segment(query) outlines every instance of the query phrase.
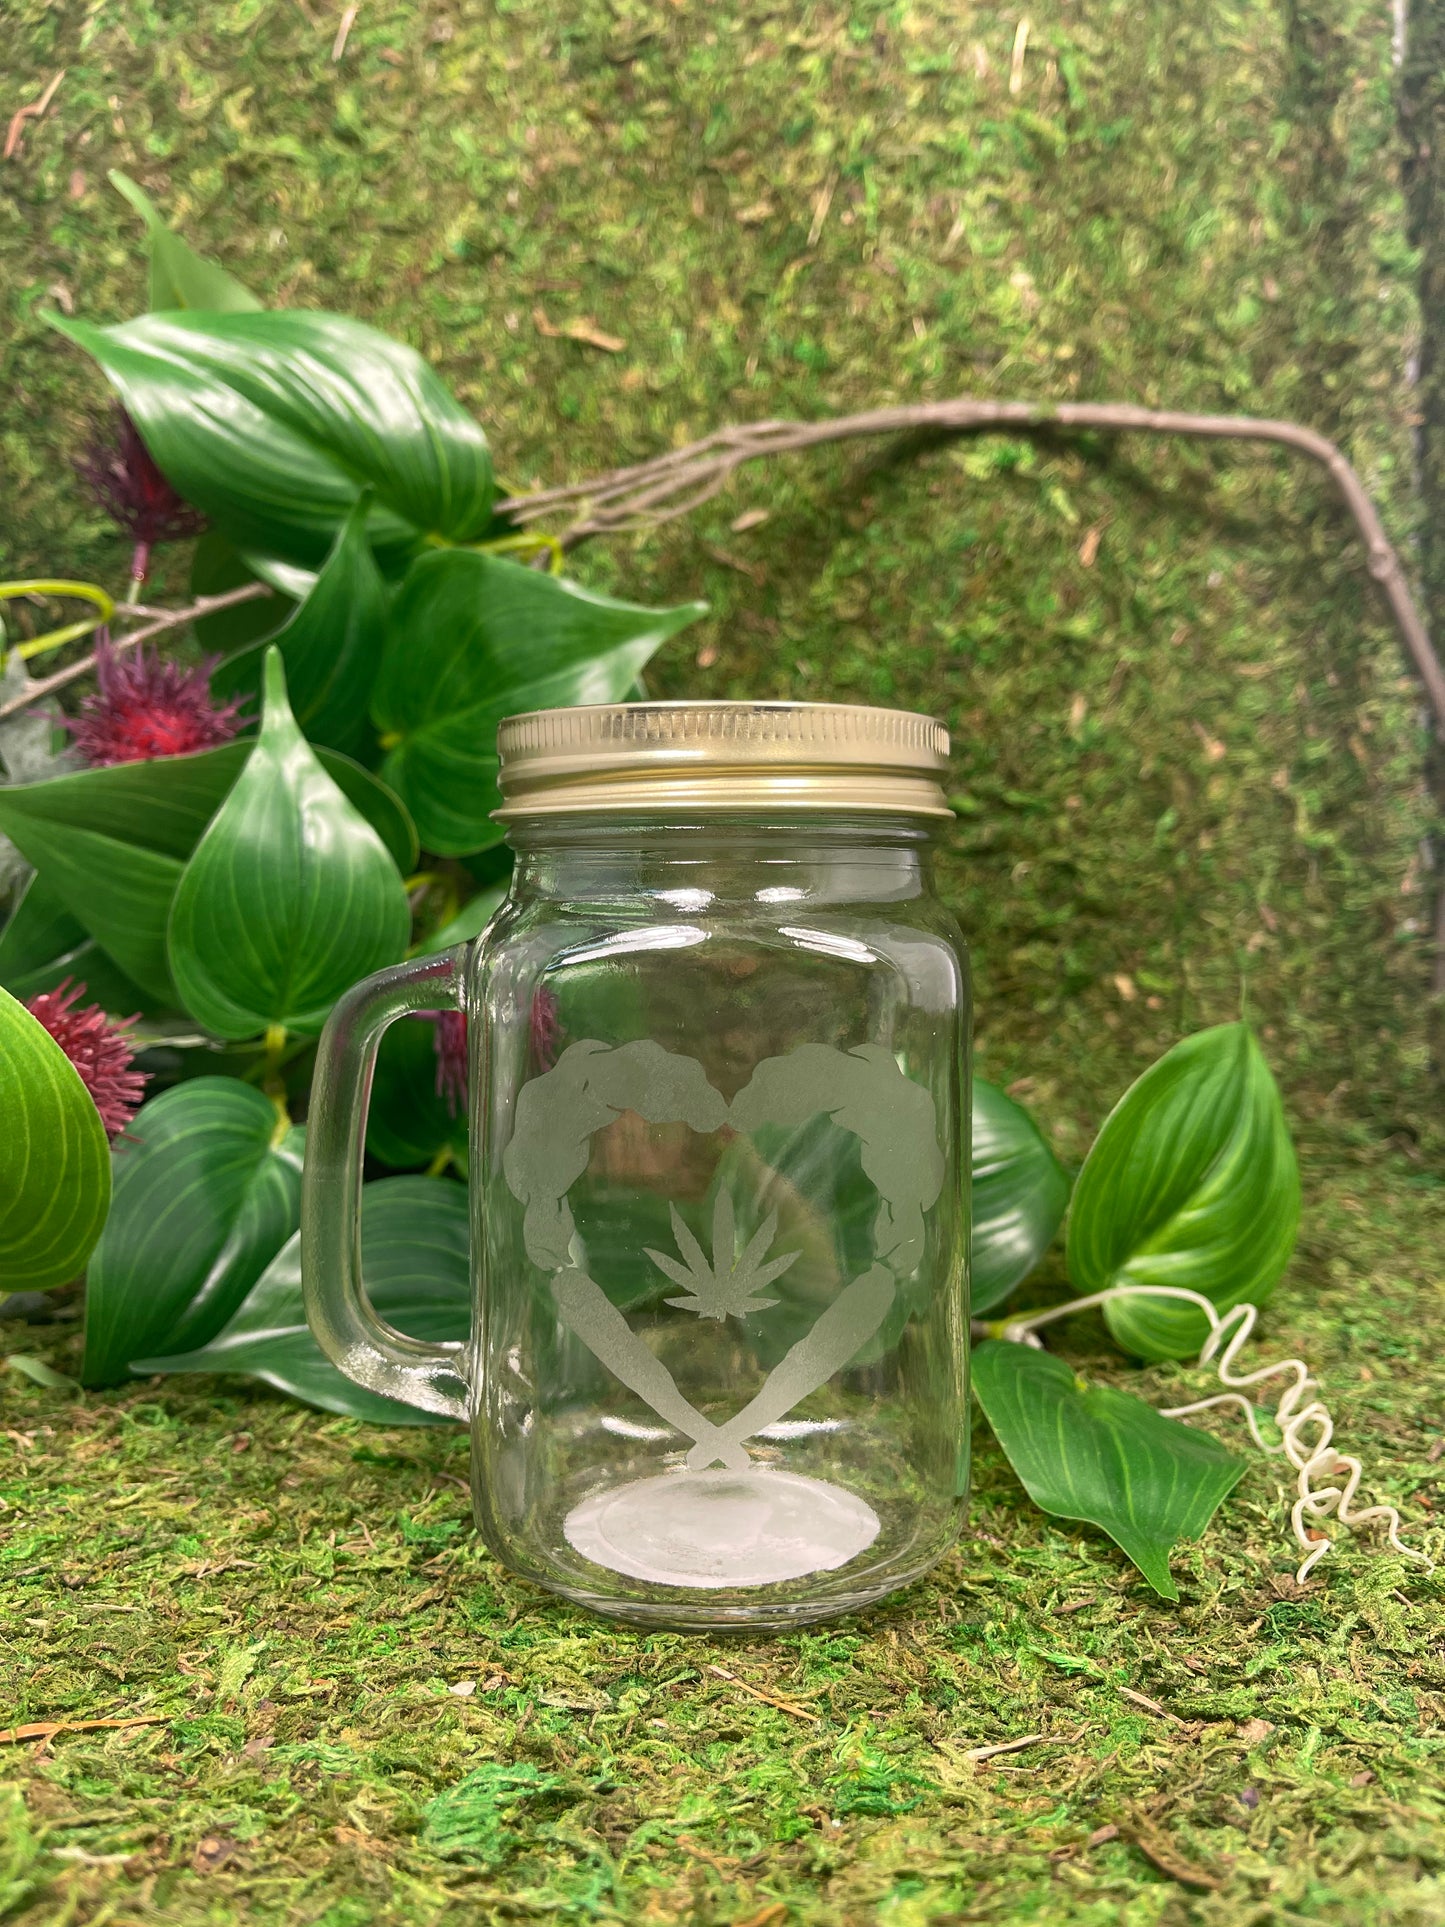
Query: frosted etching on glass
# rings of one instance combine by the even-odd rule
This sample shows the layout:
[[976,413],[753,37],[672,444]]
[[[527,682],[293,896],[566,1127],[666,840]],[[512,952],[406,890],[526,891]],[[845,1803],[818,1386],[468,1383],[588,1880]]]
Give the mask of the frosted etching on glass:
[[[924,1216],[939,1196],[945,1171],[931,1095],[903,1072],[889,1050],[872,1043],[847,1051],[811,1042],[760,1063],[731,1102],[724,1099],[695,1060],[645,1040],[612,1048],[591,1040],[571,1044],[554,1067],[522,1088],[503,1168],[508,1187],[524,1208],[523,1239],[530,1260],[548,1274],[559,1318],[617,1378],[692,1445],[681,1466],[583,1500],[565,1522],[567,1539],[590,1560],[639,1577],[696,1587],[761,1584],[843,1565],[875,1539],[880,1523],[870,1507],[839,1488],[755,1463],[746,1442],[778,1422],[855,1358],[879,1330],[901,1285],[924,1257]],[[878,1192],[871,1265],[843,1286],[738,1413],[718,1424],[695,1408],[668,1369],[581,1265],[568,1192],[588,1168],[593,1136],[627,1111],[652,1124],[682,1123],[698,1133],[798,1125],[821,1113],[858,1138],[862,1171]],[[765,1294],[800,1254],[772,1251],[778,1216],[771,1212],[739,1252],[733,1198],[720,1188],[713,1207],[710,1255],[671,1206],[676,1256],[648,1247],[640,1254],[683,1291],[666,1304],[703,1321],[764,1315],[778,1300]]]

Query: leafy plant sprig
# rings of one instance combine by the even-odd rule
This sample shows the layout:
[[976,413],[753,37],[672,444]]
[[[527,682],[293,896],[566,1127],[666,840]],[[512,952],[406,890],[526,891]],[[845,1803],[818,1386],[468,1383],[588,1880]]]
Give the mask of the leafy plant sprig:
[[[1202,1368],[1214,1364],[1219,1382],[1229,1390],[1159,1411],[1163,1419],[1178,1419],[1230,1406],[1242,1412],[1255,1445],[1266,1454],[1283,1454],[1298,1474],[1290,1525],[1304,1556],[1295,1577],[1302,1584],[1316,1564],[1334,1549],[1334,1542],[1316,1528],[1320,1520],[1331,1516],[1353,1529],[1378,1520],[1386,1520],[1389,1545],[1402,1556],[1430,1568],[1434,1565],[1426,1555],[1402,1543],[1399,1509],[1385,1504],[1355,1509],[1354,1500],[1363,1475],[1362,1462],[1333,1448],[1334,1422],[1305,1361],[1295,1358],[1281,1359],[1240,1375],[1233,1368],[1259,1317],[1258,1305],[1240,1302],[1222,1315],[1206,1296],[1186,1288],[1157,1285],[1126,1285],[988,1324],[976,1323],[987,1339],[1038,1348],[1037,1331],[1047,1324],[1091,1310],[1119,1305],[1121,1299],[1171,1299],[1189,1302],[1207,1320],[1210,1332],[1196,1362]],[[1247,1389],[1284,1373],[1291,1375],[1270,1416],[1279,1439],[1272,1441],[1261,1428],[1258,1409],[1244,1394]],[[1315,1487],[1315,1478],[1344,1476],[1345,1486]]]

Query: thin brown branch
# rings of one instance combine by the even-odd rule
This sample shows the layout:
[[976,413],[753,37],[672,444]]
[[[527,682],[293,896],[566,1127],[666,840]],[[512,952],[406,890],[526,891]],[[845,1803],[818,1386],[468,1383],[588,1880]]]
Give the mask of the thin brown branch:
[[568,510],[577,514],[560,538],[568,549],[593,536],[652,528],[689,512],[717,494],[733,473],[746,462],[850,439],[931,430],[963,433],[1000,428],[1025,433],[1059,429],[1140,432],[1202,439],[1268,442],[1307,456],[1327,470],[1364,543],[1368,569],[1380,586],[1412,666],[1422,682],[1440,735],[1445,738],[1445,674],[1412,596],[1401,562],[1357,473],[1336,445],[1304,425],[1285,421],[1152,410],[1128,404],[999,402],[963,399],[890,408],[814,423],[772,421],[721,428],[699,441],[656,458],[584,481],[513,497],[499,506],[522,526]]
[[[264,583],[254,582],[215,596],[199,598],[187,607],[157,613],[155,619],[127,635],[114,641],[111,646],[115,653],[123,653],[154,636],[210,614],[271,594],[272,590]],[[95,655],[91,654],[45,678],[34,681],[25,693],[0,707],[0,722],[78,680],[95,668]]]

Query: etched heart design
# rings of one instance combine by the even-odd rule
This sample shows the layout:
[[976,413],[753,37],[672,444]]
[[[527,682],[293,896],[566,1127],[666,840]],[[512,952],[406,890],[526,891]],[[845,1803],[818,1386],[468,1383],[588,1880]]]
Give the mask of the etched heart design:
[[[522,1087],[512,1135],[502,1160],[507,1186],[524,1208],[523,1241],[531,1261],[550,1274],[559,1317],[612,1373],[693,1444],[686,1465],[694,1472],[718,1463],[737,1471],[752,1464],[744,1442],[778,1420],[850,1361],[880,1328],[900,1283],[924,1256],[924,1216],[941,1191],[945,1169],[930,1092],[907,1076],[887,1048],[869,1043],[848,1051],[812,1042],[761,1062],[731,1103],[720,1095],[696,1060],[645,1040],[614,1047],[586,1039],[569,1046],[551,1069]],[[588,1167],[593,1136],[629,1110],[652,1124],[681,1123],[702,1134],[730,1125],[742,1134],[768,1125],[795,1126],[821,1113],[859,1139],[862,1169],[879,1194],[872,1265],[847,1284],[774,1368],[749,1404],[720,1426],[699,1413],[605,1292],[571,1258],[576,1227],[567,1194]],[[773,1302],[757,1296],[797,1254],[767,1255],[774,1228],[766,1224],[740,1256],[734,1251],[731,1201],[715,1215],[711,1260],[673,1212],[682,1263],[652,1250],[647,1255],[689,1295],[667,1302],[700,1316],[724,1317]]]

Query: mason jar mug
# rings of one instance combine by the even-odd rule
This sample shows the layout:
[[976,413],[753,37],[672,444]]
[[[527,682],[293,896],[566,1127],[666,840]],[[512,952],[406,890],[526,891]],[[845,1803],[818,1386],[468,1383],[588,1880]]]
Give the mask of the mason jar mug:
[[[924,716],[862,707],[781,703],[647,703],[543,711],[508,719],[499,732],[503,821],[516,858],[509,896],[476,942],[378,974],[341,1000],[321,1040],[308,1133],[303,1220],[304,1281],[312,1330],[337,1366],[360,1385],[469,1424],[475,1521],[503,1565],[564,1597],[638,1624],[706,1629],[779,1627],[858,1608],[916,1579],[948,1549],[961,1524],[968,1458],[969,988],[960,931],[932,892],[932,838],[945,820],[946,732]],[[368,1086],[382,1030],[403,1013],[452,1004],[467,1017],[473,1325],[466,1345],[426,1345],[378,1321],[361,1277],[358,1211]]]

